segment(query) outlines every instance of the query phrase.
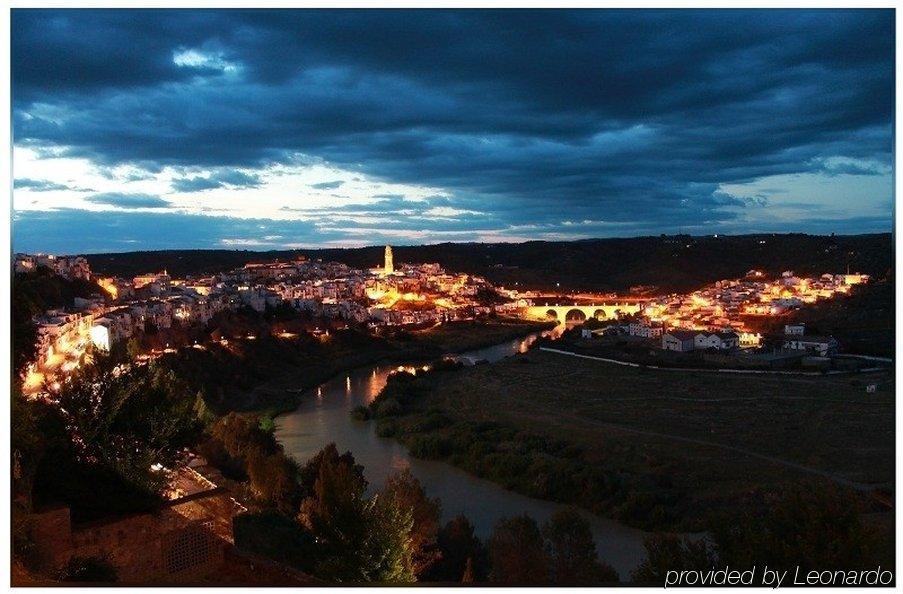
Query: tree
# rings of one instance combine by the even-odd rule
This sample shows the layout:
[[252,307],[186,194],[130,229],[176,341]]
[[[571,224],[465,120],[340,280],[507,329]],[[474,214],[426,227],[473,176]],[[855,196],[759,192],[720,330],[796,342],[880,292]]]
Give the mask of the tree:
[[617,572],[609,565],[600,563],[589,523],[575,509],[569,508],[558,511],[544,524],[542,531],[550,566],[550,579],[552,583],[563,585],[597,585],[601,583],[617,583],[619,579]]
[[[367,582],[370,569],[366,553],[366,544],[368,540],[370,505],[365,498],[366,482],[349,462],[331,454],[335,449],[334,444],[330,444],[315,457],[317,474],[310,489],[310,494],[301,503],[298,521],[313,534],[321,548],[322,553],[315,572],[319,577],[335,581]],[[302,472],[311,470],[311,460]]]
[[472,558],[468,557],[466,562],[464,571],[461,579],[461,583],[469,584],[474,582],[475,580],[473,561]]
[[77,460],[81,463],[102,466],[112,470],[129,482],[152,492],[159,492],[166,483],[166,475],[152,470],[153,466],[173,467],[185,446],[194,443],[199,429],[192,407],[192,401],[183,397],[181,387],[173,376],[150,365],[137,366],[121,363],[112,357],[97,353],[92,361],[67,378],[56,395]]
[[200,423],[206,427],[212,425],[216,420],[216,416],[207,404],[203,390],[199,390],[196,395],[193,410],[196,417]]
[[429,581],[454,582],[464,582],[466,576],[471,581],[481,581],[485,579],[488,573],[488,556],[485,546],[474,534],[474,527],[465,516],[459,515],[448,522],[438,531],[437,542],[441,554],[440,559],[428,570],[428,577]]
[[133,337],[128,340],[126,346],[126,352],[129,358],[134,361],[138,356],[142,354],[142,347],[141,343],[139,339]]
[[302,471],[306,481],[315,468],[318,472],[308,495],[301,504],[298,520],[317,540],[320,557],[316,564],[315,574],[324,579],[337,582],[413,582],[410,538],[413,522],[411,509],[403,509],[391,498],[365,497],[367,483],[350,453],[339,456],[334,444],[330,444],[309,462]]
[[204,446],[203,451],[211,457],[211,463],[218,465],[223,471],[235,476],[243,473],[250,479],[252,492],[261,503],[289,515],[296,510],[302,494],[297,464],[285,453],[271,431],[266,430],[256,416],[230,413],[218,421],[211,429],[212,440]]
[[319,476],[320,468],[326,462],[333,464],[337,464],[341,463],[349,466],[364,484],[366,489],[366,481],[363,474],[363,466],[356,463],[354,458],[350,451],[346,451],[343,455],[339,455],[335,443],[329,443],[304,465],[299,472],[299,480],[302,488],[307,495],[313,492],[314,485]]
[[373,564],[373,568],[368,576],[370,581],[382,583],[408,583],[416,581],[413,557],[414,550],[411,543],[414,521],[411,508],[403,506],[396,500],[376,495],[370,503],[371,512],[367,552]]
[[388,477],[381,493],[382,500],[391,501],[401,509],[411,510],[412,518],[412,527],[409,535],[413,564],[412,571],[418,576],[438,558],[436,543],[441,512],[441,505],[439,499],[432,499],[427,496],[420,483],[411,473],[409,468]]
[[228,454],[234,458],[246,461],[253,453],[268,455],[277,452],[278,444],[268,435],[260,430],[258,419],[254,416],[238,414],[233,412],[223,417],[212,427],[210,432],[213,437],[220,441]]
[[299,490],[297,480],[297,468],[293,461],[281,452],[275,454],[267,455],[260,452],[253,452],[247,459],[248,476],[251,482],[251,488],[257,498],[281,512],[290,515],[297,505]]
[[39,401],[30,401],[25,398],[18,389],[14,388],[12,398],[11,425],[11,453],[13,457],[11,461],[13,472],[13,495],[24,495],[26,499],[30,497],[31,483],[35,470],[46,446],[46,437],[40,430],[40,417],[47,406]]
[[632,580],[638,584],[664,585],[667,571],[672,570],[708,570],[716,564],[717,559],[708,542],[703,539],[687,539],[672,535],[655,535],[645,539],[646,558],[631,574]]
[[520,516],[500,520],[495,526],[489,542],[489,553],[491,564],[490,580],[494,582],[508,584],[540,584],[548,582],[549,560],[545,551],[541,533],[534,519],[525,514]]
[[723,563],[735,565],[754,563],[785,570],[799,566],[800,571],[840,569],[864,569],[873,566],[877,547],[876,534],[863,523],[860,509],[861,505],[852,493],[821,483],[812,482],[788,490],[776,496],[764,513],[743,515],[729,522],[719,522],[713,531],[719,555]]

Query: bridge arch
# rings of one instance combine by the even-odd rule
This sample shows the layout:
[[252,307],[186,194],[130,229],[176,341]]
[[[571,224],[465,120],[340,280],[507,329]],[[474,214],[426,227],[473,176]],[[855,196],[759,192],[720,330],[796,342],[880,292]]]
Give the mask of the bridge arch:
[[553,305],[548,304],[529,306],[521,310],[521,314],[530,319],[552,321],[583,321],[591,318],[607,321],[614,320],[624,315],[636,313],[641,310],[641,306],[636,304],[613,304],[563,305],[557,304]]
[[565,316],[565,321],[576,321],[582,322],[586,320],[587,316],[582,309],[578,308],[573,308],[568,310]]

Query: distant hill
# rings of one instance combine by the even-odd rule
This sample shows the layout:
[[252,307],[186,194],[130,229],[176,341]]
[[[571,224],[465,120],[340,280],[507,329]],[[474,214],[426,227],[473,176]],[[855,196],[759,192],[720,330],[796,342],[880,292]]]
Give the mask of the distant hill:
[[[687,235],[583,240],[564,242],[533,241],[522,243],[451,243],[417,246],[393,246],[396,262],[437,262],[450,270],[482,275],[496,284],[538,289],[555,289],[557,283],[570,290],[625,291],[634,286],[645,285],[657,287],[656,293],[692,289],[716,280],[741,276],[754,267],[774,274],[790,268],[800,274],[817,274],[850,270],[883,277],[893,265],[893,243],[891,234],[843,236],[820,236],[800,234],[764,234],[760,235],[691,237]],[[177,250],[87,255],[92,269],[99,274],[129,277],[144,272],[166,269],[173,275],[206,274],[227,270],[250,262],[303,256],[344,262],[355,267],[372,267],[382,262],[383,246],[343,249],[307,249],[263,252],[223,250]]]

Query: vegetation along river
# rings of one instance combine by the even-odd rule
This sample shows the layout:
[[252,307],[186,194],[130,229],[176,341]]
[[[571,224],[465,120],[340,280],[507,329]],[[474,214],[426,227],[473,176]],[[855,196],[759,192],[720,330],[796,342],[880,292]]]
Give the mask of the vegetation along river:
[[[350,412],[355,406],[369,404],[384,386],[387,378],[398,366],[378,365],[358,369],[329,381],[312,390],[297,409],[276,419],[276,436],[287,452],[302,464],[330,442],[335,442],[340,452],[350,450],[358,463],[362,464],[371,489],[379,489],[388,475],[409,467],[429,495],[441,498],[443,522],[461,514],[466,515],[474,525],[477,535],[484,539],[488,538],[496,521],[501,518],[527,513],[541,524],[562,505],[537,499],[515,493],[489,481],[475,477],[444,462],[415,459],[409,455],[404,446],[389,438],[379,438],[375,432],[375,424],[356,421],[351,418]],[[643,545],[644,532],[585,512],[593,530],[600,558],[612,565],[619,573],[622,580],[628,580],[630,572],[645,556]],[[491,362],[526,350],[539,334],[532,335],[461,355],[474,361],[485,360]]]

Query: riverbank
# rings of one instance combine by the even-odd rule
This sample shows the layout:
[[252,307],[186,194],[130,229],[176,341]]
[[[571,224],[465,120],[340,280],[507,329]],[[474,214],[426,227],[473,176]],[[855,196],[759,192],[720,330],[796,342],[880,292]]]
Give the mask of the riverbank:
[[529,321],[506,318],[492,318],[483,320],[445,323],[425,330],[410,332],[399,330],[380,336],[360,335],[349,345],[349,337],[340,333],[335,334],[332,343],[324,342],[324,346],[332,346],[324,352],[288,367],[250,390],[249,395],[252,405],[243,409],[249,412],[257,412],[272,418],[295,409],[308,391],[336,376],[357,368],[380,363],[396,364],[436,360],[445,355],[457,354],[516,339],[555,327],[554,323]]
[[490,347],[534,333],[550,330],[557,326],[557,322],[549,321],[535,321],[516,318],[499,317],[486,320],[451,322],[418,331],[397,333],[391,337],[396,342],[412,349],[410,361],[436,358],[445,355],[455,355]]
[[[486,541],[500,520],[527,514],[541,524],[565,507],[558,503],[526,496],[443,462],[419,459],[411,455],[405,446],[395,440],[378,437],[373,424],[354,421],[351,412],[370,403],[385,385],[389,376],[397,375],[398,365],[385,364],[358,368],[320,385],[293,412],[276,417],[274,434],[286,453],[298,461],[309,460],[328,442],[334,442],[340,452],[350,451],[363,467],[371,490],[378,490],[383,486],[386,478],[401,469],[408,469],[421,483],[428,497],[441,499],[442,522],[447,522],[462,514],[471,520],[476,536]],[[585,511],[580,514],[589,522],[600,559],[612,565],[624,579],[628,579],[632,570],[645,558],[644,540],[647,534]],[[492,362],[522,351],[535,339],[536,333],[484,349],[462,353],[468,358]]]
[[[395,375],[370,408],[377,421],[377,434],[401,441],[415,457],[441,460],[529,496],[574,504],[629,525],[655,530],[698,531],[716,517],[740,508],[755,509],[772,493],[807,480],[844,487],[852,484],[885,488],[893,483],[893,370],[853,377],[723,377],[713,374],[628,368],[535,351],[493,364],[411,376]],[[867,395],[865,383],[876,383],[878,391]]]

